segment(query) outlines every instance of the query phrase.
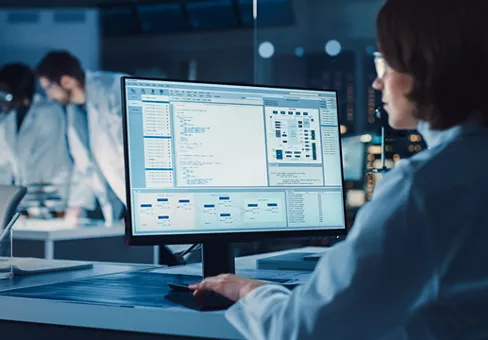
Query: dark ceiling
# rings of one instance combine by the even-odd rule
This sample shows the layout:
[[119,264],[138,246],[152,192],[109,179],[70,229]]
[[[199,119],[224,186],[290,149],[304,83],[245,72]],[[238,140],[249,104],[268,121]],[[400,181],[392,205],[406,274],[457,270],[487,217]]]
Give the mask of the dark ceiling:
[[[148,1],[126,0],[0,0],[0,7],[5,8],[35,8],[60,7],[64,8],[69,7],[98,7],[102,5],[106,5],[128,3],[153,3],[157,1]],[[165,0],[159,0],[158,3],[165,2]]]
[[[97,7],[107,5],[107,6],[116,4],[118,5],[132,3],[144,4],[157,3],[183,2],[186,0],[0,0],[0,8],[39,8],[56,7],[60,8],[73,7]],[[382,0],[311,0],[313,1],[317,1],[342,2],[340,3],[349,2],[361,3],[368,2],[377,2]],[[301,1],[311,1],[309,0],[298,0]],[[197,1],[201,0],[194,0]]]

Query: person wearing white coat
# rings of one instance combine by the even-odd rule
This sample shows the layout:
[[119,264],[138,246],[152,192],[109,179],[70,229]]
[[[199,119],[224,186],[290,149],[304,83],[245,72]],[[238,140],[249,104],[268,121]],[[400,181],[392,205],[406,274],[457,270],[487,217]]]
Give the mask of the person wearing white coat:
[[[8,158],[8,152],[0,152],[0,185],[11,185],[13,181],[13,175],[10,166]],[[0,150],[6,150],[7,147],[4,139],[5,135],[4,128],[1,126],[3,125],[8,112],[3,111],[3,108],[0,112]]]
[[121,91],[120,78],[124,74],[98,71],[94,72],[83,70],[77,58],[65,51],[55,51],[49,53],[42,59],[37,68],[40,83],[50,99],[55,100],[66,106],[68,121],[68,128],[67,132],[69,148],[74,161],[75,167],[69,203],[71,208],[79,215],[81,209],[92,210],[97,200],[107,224],[120,218],[125,206],[125,186],[122,123]]
[[488,86],[488,28],[485,17],[488,7],[486,0],[452,0],[440,3],[436,0],[386,0],[377,20],[379,52],[376,56],[377,77],[372,86],[382,93],[382,101],[389,116],[389,124],[396,129],[418,129],[429,148],[398,163],[377,185],[372,200],[361,209],[347,238],[325,252],[307,283],[291,291],[281,286],[229,275],[213,277],[191,286],[197,296],[210,289],[238,302],[226,312],[227,319],[245,338],[250,339],[488,339],[488,268],[486,264],[488,232],[487,196],[488,188],[488,104],[485,93]]
[[58,194],[63,200],[59,206],[64,209],[69,188],[72,163],[67,147],[65,132],[65,116],[61,106],[57,103],[48,100],[34,93],[36,81],[34,72],[28,66],[23,64],[14,63],[3,66],[0,72],[0,82],[9,88],[13,98],[0,124],[0,131],[2,150],[2,156],[8,163],[4,165],[11,179],[9,183],[24,186],[29,186],[42,183],[54,185]]
[[13,182],[13,176],[8,157],[9,157],[9,153],[7,151],[7,146],[5,140],[5,130],[3,126],[8,113],[11,111],[13,103],[13,96],[10,92],[10,87],[5,83],[0,83],[0,185],[11,185]]
[[[8,185],[12,184],[13,180],[13,176],[8,160],[8,156],[7,152],[0,152],[0,185]],[[5,117],[0,117],[0,150],[6,150],[6,145],[4,141],[4,136],[2,125],[2,118],[4,118]]]

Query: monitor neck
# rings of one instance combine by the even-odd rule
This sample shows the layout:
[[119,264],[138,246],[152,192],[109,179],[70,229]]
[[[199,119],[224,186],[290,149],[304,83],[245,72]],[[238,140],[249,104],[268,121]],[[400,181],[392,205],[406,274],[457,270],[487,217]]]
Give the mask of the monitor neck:
[[202,245],[202,257],[203,275],[206,279],[206,277],[216,276],[220,274],[235,274],[235,263],[234,258],[233,247],[231,243],[225,242],[213,241],[215,242],[204,242]]

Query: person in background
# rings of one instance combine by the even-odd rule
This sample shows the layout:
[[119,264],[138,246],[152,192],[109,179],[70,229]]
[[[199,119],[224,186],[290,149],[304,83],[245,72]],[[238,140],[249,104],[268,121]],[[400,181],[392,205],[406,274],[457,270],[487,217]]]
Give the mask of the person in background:
[[384,176],[376,187],[372,200],[362,207],[346,240],[325,251],[308,282],[292,291],[280,286],[230,275],[209,278],[191,287],[197,297],[207,290],[212,290],[238,302],[226,312],[227,319],[248,339],[488,339],[488,267],[484,259],[488,258],[488,218],[487,209],[488,175],[488,101],[485,94],[488,89],[488,0],[386,0],[377,18],[378,53],[375,58],[377,74],[373,87],[382,93],[382,99],[391,126],[396,129],[419,129],[429,148],[402,162]]
[[53,51],[46,54],[39,63],[36,70],[39,78],[40,84],[47,94],[48,98],[66,106],[68,122],[67,136],[69,148],[75,166],[70,195],[68,212],[66,218],[75,221],[85,212],[99,207],[107,224],[122,217],[125,207],[125,188],[122,121],[121,88],[120,79],[123,74],[99,71],[94,72],[83,69],[79,60],[67,51]]
[[[7,85],[5,84],[0,84],[0,150],[6,150],[7,147],[5,141],[5,133],[4,128],[1,127],[10,109],[13,98]],[[13,175],[9,163],[8,156],[8,152],[0,152],[0,185],[11,185],[13,181]]]
[[59,104],[50,101],[35,93],[36,81],[35,74],[31,68],[21,63],[11,63],[3,66],[0,70],[0,91],[2,95],[0,102],[1,112],[0,132],[1,157],[8,162],[3,167],[3,177],[12,177],[3,179],[6,184],[14,184],[28,187],[41,184],[52,185],[63,202],[63,209],[66,202],[72,167],[72,162],[68,152],[65,134],[65,116],[62,108]]

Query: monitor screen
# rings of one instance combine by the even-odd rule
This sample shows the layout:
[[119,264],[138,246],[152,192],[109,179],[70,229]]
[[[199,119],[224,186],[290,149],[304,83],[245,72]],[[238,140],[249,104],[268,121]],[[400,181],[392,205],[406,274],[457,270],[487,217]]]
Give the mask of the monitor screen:
[[229,237],[252,234],[258,239],[263,235],[279,237],[278,233],[300,236],[302,232],[340,234],[345,232],[345,218],[341,156],[336,92],[172,81],[132,78],[123,78],[127,191],[129,212],[128,233],[131,238],[165,236],[166,243],[181,241],[182,236],[225,235]]
[[351,136],[347,137],[343,137],[342,140],[343,169],[344,169],[344,180],[354,182],[362,182],[364,179],[366,168],[366,149],[367,145],[362,140],[361,136]]

